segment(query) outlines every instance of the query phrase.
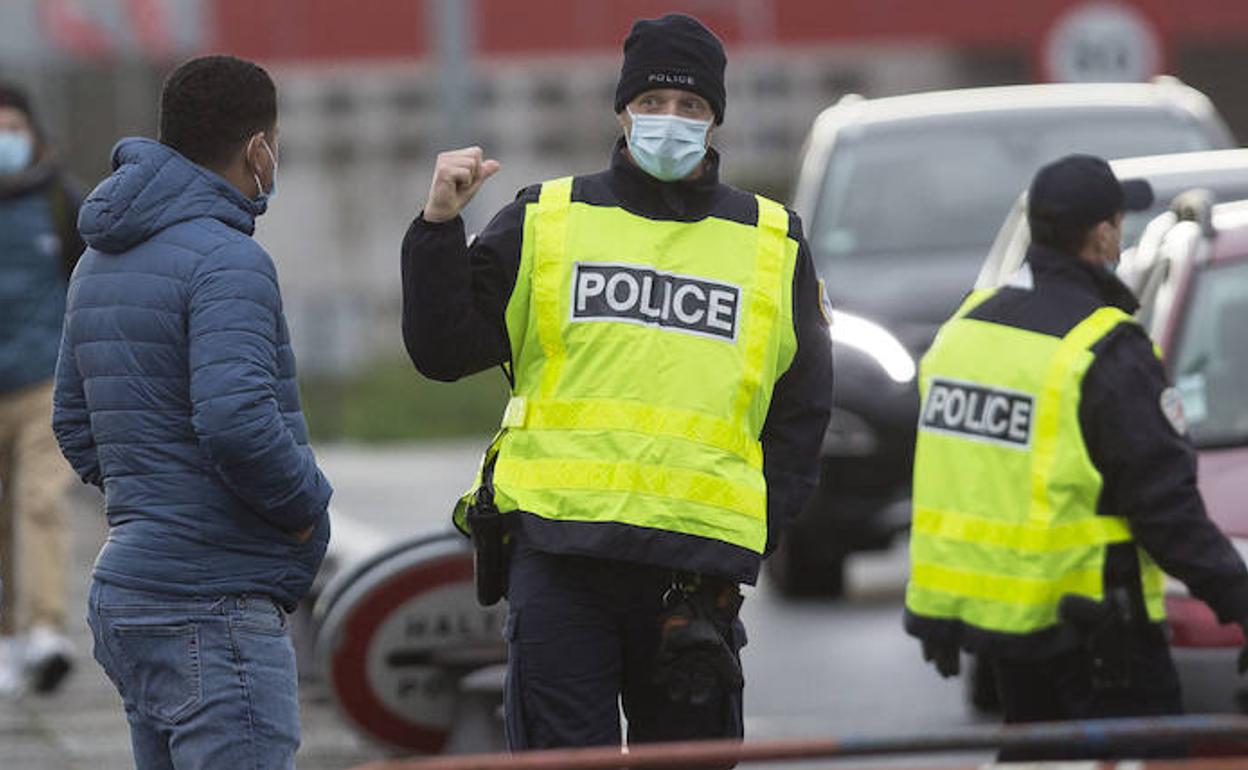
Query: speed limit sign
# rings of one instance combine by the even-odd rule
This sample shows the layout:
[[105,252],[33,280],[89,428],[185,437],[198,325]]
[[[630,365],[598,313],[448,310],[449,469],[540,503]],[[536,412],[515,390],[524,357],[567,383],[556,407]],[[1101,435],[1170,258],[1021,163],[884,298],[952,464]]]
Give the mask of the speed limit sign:
[[1161,73],[1164,62],[1162,45],[1152,22],[1137,9],[1123,3],[1098,1],[1077,5],[1058,18],[1047,35],[1042,52],[1044,69],[1049,79],[1060,82],[1133,82],[1144,81]]

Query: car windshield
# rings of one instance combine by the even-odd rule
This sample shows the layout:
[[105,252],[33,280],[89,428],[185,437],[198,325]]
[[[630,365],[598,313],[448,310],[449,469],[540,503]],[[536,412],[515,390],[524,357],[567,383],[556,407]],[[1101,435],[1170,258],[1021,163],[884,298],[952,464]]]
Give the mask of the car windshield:
[[1171,352],[1172,376],[1180,393],[1192,439],[1197,446],[1218,446],[1248,444],[1248,389],[1244,385],[1248,380],[1248,346],[1244,342],[1243,333],[1248,327],[1248,259],[1236,262],[1207,265],[1196,272],[1176,346]]
[[811,247],[822,260],[862,259],[885,254],[964,252],[968,260],[980,261],[1015,199],[1039,166],[1069,152],[1086,152],[1109,158],[1208,149],[1211,144],[1196,123],[1171,113],[1154,110],[1101,110],[1086,110],[994,112],[869,125],[843,130],[836,140],[811,227]]

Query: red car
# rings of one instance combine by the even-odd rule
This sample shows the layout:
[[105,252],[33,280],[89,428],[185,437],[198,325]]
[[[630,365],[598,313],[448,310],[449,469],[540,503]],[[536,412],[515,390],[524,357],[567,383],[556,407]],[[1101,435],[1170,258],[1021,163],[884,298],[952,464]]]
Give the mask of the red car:
[[[1176,199],[1173,209],[1150,223],[1136,252],[1125,255],[1119,274],[1142,300],[1139,317],[1162,350],[1168,375],[1179,391],[1190,436],[1199,453],[1199,485],[1210,516],[1232,540],[1242,556],[1248,559],[1248,201],[1213,206],[1209,195],[1194,191]],[[1220,625],[1206,605],[1190,597],[1182,584],[1171,580],[1166,600],[1174,654],[1182,679],[1186,708],[1192,712],[1248,711],[1248,680],[1237,676],[1234,663],[1244,639],[1238,625]]]

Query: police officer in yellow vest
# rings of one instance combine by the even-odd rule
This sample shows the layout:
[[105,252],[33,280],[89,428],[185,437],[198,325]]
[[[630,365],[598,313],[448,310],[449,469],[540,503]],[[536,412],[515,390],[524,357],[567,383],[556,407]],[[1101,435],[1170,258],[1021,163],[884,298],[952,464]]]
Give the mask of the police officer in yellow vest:
[[[1074,154],[1040,169],[1030,188],[1028,212],[1033,244],[1020,271],[1000,290],[974,292],[940,332],[921,365],[922,404],[916,452],[909,580],[904,628],[922,641],[924,655],[946,677],[959,672],[959,649],[984,655],[996,677],[1006,722],[1174,714],[1181,711],[1179,685],[1164,630],[1163,571],[1181,580],[1225,622],[1248,620],[1248,574],[1232,545],[1208,518],[1196,485],[1196,461],[1184,434],[1180,403],[1145,332],[1131,317],[1139,304],[1111,270],[1119,255],[1123,212],[1148,208],[1154,198],[1147,181],[1117,181],[1105,160]],[[1120,747],[1110,753],[1138,753],[1141,747]]]
[[718,38],[694,18],[675,14],[636,22],[626,41],[614,106],[623,132],[605,172],[556,179],[522,190],[467,247],[459,212],[500,165],[475,147],[440,154],[427,202],[403,243],[404,337],[414,364],[426,376],[447,381],[502,364],[513,393],[475,489],[457,510],[456,524],[468,530],[464,507],[484,508],[489,499],[504,513],[512,546],[509,580],[507,734],[512,749],[619,744],[621,702],[631,742],[742,736],[739,583],[754,584],[763,558],[814,487],[818,447],[830,412],[831,359],[819,288],[798,219],[778,204],[719,183],[719,155],[708,145],[725,109],[724,51]]

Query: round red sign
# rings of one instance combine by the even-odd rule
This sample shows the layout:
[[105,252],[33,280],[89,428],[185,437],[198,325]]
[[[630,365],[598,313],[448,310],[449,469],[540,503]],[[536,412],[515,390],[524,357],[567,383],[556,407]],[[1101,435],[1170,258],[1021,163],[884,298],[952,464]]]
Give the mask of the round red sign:
[[483,609],[476,603],[471,552],[465,539],[453,532],[444,537],[421,539],[396,548],[356,570],[326,592],[318,650],[334,696],[345,717],[364,734],[400,750],[436,754],[445,747],[455,720],[461,678],[475,669],[505,661],[506,652],[502,638],[505,604]]

